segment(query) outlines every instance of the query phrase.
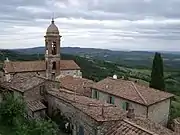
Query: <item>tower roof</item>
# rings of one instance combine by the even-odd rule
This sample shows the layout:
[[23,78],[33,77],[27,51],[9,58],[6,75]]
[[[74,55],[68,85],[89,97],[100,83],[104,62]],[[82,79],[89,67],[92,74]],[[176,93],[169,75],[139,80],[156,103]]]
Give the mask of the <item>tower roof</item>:
[[59,31],[57,26],[56,26],[54,22],[54,18],[53,17],[51,23],[47,29],[46,33],[47,35],[52,34],[58,34],[59,36]]

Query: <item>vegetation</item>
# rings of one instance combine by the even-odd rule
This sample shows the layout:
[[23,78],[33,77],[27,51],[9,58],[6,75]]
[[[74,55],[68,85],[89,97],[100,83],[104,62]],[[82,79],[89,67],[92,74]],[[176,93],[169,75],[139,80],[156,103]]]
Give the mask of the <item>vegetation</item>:
[[[70,60],[75,60],[76,63],[80,66],[83,73],[83,77],[91,79],[95,81],[98,81],[108,76],[113,76],[115,73],[118,77],[127,76],[129,79],[134,80],[138,79],[139,82],[148,85],[151,79],[151,69],[150,65],[152,64],[152,59],[145,61],[146,60],[142,60],[136,61],[138,60],[125,61],[121,59],[117,63],[113,63],[112,61],[107,62],[102,59],[98,59],[95,57],[85,58],[83,55],[83,57],[66,54],[61,54],[61,58],[63,59]],[[180,72],[179,68],[180,66],[179,62],[175,61],[175,60],[177,56],[166,54],[168,55],[161,55],[164,60],[164,66],[165,64],[164,73],[164,80],[166,88],[164,89],[168,92],[175,94],[176,96],[172,103],[172,116],[171,118],[179,117],[180,115]],[[26,55],[28,54],[20,54],[13,51],[6,50],[2,50],[4,55],[2,58],[0,55],[0,62],[4,62],[2,61],[7,57],[12,61],[23,60],[21,61],[28,60],[43,60],[44,58],[44,54],[32,54]],[[135,54],[131,54],[132,58],[136,58],[136,52]],[[170,59],[167,63],[166,59]],[[144,55],[150,55],[145,53]],[[137,63],[139,64],[137,67]],[[121,54],[124,55],[126,54]]]
[[0,134],[9,135],[57,135],[57,126],[50,120],[33,120],[27,119],[25,104],[24,103],[21,99],[17,98],[19,99],[14,98],[11,94],[7,93],[9,94],[5,94],[5,97],[2,103],[0,103],[0,132],[3,132]]
[[14,99],[11,94],[6,94],[4,97],[4,99],[0,105],[0,116],[1,122],[2,120],[5,125],[13,126],[17,124],[17,121],[20,121],[23,116],[22,116],[25,111],[25,106],[23,101],[19,98]]
[[163,67],[163,61],[161,57],[161,54],[159,53],[155,53],[154,59],[153,62],[151,76],[150,87],[161,90],[165,90],[164,74]]

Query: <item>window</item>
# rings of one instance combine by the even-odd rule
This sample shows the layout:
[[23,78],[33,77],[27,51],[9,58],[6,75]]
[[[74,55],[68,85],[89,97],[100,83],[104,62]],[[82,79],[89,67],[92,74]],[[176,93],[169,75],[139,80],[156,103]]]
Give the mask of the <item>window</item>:
[[84,135],[84,127],[83,126],[79,126],[79,135]]
[[51,63],[53,64],[52,69],[55,70],[56,70],[56,62]]
[[109,96],[108,99],[108,103],[113,104],[114,104],[114,97],[113,96]]
[[122,105],[123,110],[126,110],[126,112],[129,108],[129,103],[127,102],[123,102],[123,107]]
[[99,99],[99,92],[95,90],[94,90],[93,94],[94,92],[93,98],[95,99]]
[[43,86],[40,86],[40,94],[42,97],[45,93],[45,85],[41,85]]
[[52,42],[52,54],[55,55],[57,54],[57,49],[56,42]]
[[52,73],[52,79],[55,79],[55,73]]

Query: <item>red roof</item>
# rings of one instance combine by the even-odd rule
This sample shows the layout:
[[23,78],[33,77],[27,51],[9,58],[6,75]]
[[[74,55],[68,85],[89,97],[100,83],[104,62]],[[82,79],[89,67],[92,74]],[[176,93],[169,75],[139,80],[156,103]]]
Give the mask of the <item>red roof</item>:
[[[13,62],[11,61],[9,62],[5,62],[4,66],[4,70],[8,73],[26,72],[42,71],[45,71],[45,61],[17,61]],[[63,70],[78,70],[81,68],[72,60],[61,60],[60,63],[60,69]]]
[[169,93],[158,90],[145,86],[135,83],[134,82],[120,79],[114,79],[109,77],[96,83],[91,87],[94,89],[96,89],[103,92],[113,95],[117,97],[119,97],[135,102],[142,104],[147,106],[157,102],[162,101],[169,98],[174,96],[174,95]]
[[94,82],[91,80],[83,78],[77,78],[70,76],[66,76],[61,78],[60,79],[61,87],[62,87],[71,91],[76,92],[82,95],[89,97],[91,97],[91,92],[90,85],[91,87]]

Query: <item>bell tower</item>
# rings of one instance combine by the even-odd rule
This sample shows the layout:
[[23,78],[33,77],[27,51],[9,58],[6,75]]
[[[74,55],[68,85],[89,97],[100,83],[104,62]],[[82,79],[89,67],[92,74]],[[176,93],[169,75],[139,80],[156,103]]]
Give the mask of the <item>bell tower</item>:
[[45,55],[46,71],[46,76],[48,79],[55,80],[55,77],[60,74],[60,48],[61,36],[59,35],[59,31],[56,25],[55,24],[53,17],[51,23],[47,29],[46,34],[44,37],[45,37]]

